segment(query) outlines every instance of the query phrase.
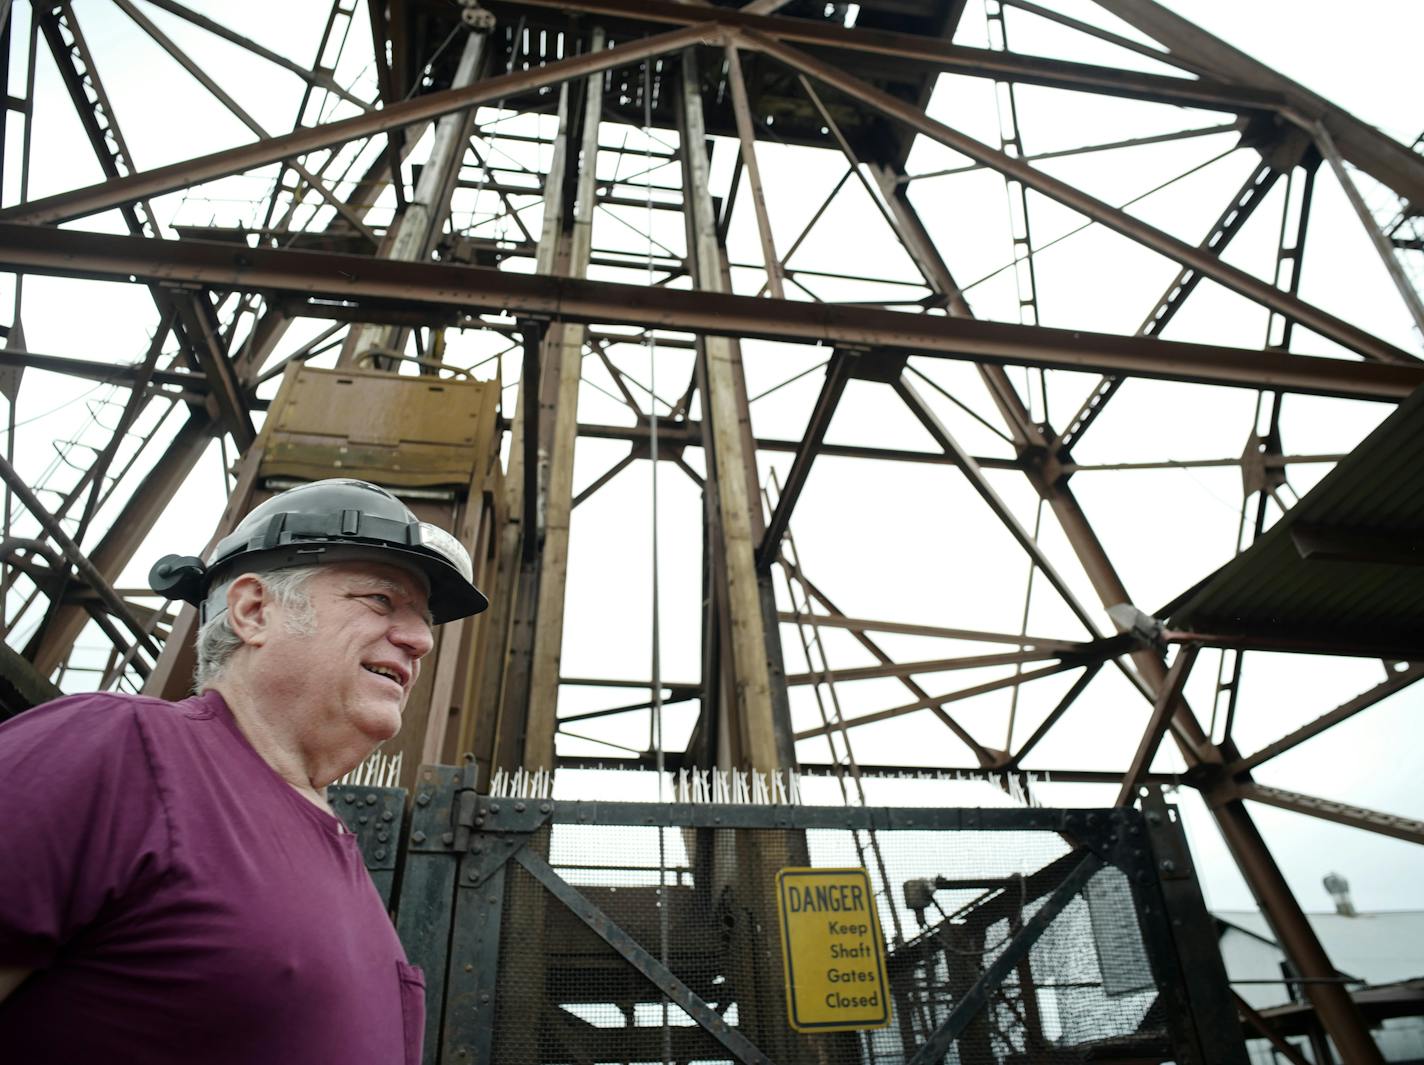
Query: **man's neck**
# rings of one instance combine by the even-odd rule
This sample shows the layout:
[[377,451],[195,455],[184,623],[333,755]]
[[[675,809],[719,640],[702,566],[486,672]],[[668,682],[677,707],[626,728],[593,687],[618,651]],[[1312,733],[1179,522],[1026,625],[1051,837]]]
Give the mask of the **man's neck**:
[[326,812],[332,812],[326,797],[326,786],[315,783],[324,777],[320,767],[312,765],[300,739],[290,727],[292,715],[271,711],[269,702],[256,697],[241,677],[225,675],[209,686],[223,697],[239,730],[252,748],[278,775],[306,799]]

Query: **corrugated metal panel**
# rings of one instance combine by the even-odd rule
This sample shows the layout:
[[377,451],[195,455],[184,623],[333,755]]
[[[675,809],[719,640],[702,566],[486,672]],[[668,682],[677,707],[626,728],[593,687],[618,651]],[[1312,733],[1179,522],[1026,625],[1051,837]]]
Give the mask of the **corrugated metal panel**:
[[[1423,388],[1412,395],[1255,544],[1201,585],[1173,613],[1168,623],[1173,629],[1267,641],[1293,641],[1317,650],[1362,648],[1398,658],[1424,657],[1424,529],[1424,392]],[[1418,555],[1410,560],[1369,561],[1304,558],[1291,534],[1301,528],[1332,534],[1383,536],[1396,552],[1412,545]]]

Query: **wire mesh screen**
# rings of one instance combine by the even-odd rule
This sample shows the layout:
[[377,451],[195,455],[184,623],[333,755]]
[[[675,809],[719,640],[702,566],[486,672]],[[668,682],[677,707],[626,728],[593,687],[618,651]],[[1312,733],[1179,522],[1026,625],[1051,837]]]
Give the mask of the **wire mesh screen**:
[[[775,1063],[909,1062],[935,1030],[950,1022],[959,1032],[944,1060],[962,1065],[1164,1059],[1171,1056],[1168,1033],[1131,883],[1117,867],[1103,866],[1074,891],[1054,893],[1085,857],[1055,832],[685,828],[557,823],[540,829],[529,844],[568,883]],[[492,1059],[503,1063],[720,1062],[737,1058],[524,869],[511,861],[506,886]],[[795,1031],[788,1020],[788,992],[776,901],[776,873],[789,867],[860,868],[867,872],[885,948],[886,1024],[849,1031]],[[1006,955],[1045,905],[1052,916],[1022,958]],[[1012,960],[998,981],[984,975],[1001,958]]]

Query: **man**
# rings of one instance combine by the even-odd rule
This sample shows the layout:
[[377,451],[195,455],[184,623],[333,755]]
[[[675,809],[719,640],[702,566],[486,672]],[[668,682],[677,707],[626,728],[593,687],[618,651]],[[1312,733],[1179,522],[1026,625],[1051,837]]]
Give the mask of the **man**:
[[170,555],[153,568],[154,590],[199,604],[197,695],[178,704],[136,696],[93,694],[58,699],[0,726],[0,1061],[64,1065],[96,1061],[222,1065],[387,1065],[419,1062],[424,1022],[423,979],[406,958],[365,869],[355,839],[327,804],[324,790],[399,731],[402,710],[433,642],[431,625],[482,611],[488,603],[473,585],[469,555],[449,534],[419,522],[393,495],[364,481],[334,480],[302,485],[260,504],[215,550],[209,563]]

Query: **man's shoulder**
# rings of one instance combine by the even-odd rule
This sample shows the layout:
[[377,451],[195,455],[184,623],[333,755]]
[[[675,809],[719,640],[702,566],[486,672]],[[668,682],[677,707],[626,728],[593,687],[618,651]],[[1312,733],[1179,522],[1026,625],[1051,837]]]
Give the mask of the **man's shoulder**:
[[192,718],[211,716],[212,711],[199,696],[176,703],[150,696],[109,692],[90,692],[64,696],[26,711],[0,726],[0,741],[8,731],[12,734],[63,731],[72,735],[102,733],[110,735],[119,732],[159,730],[166,731],[179,727]]

